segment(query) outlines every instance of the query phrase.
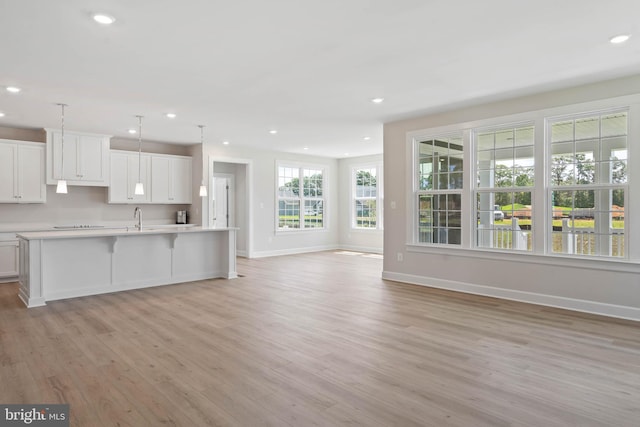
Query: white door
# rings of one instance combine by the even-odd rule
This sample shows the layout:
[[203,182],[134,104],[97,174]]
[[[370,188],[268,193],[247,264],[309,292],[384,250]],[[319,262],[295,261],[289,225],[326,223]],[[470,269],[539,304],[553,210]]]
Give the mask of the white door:
[[211,187],[213,189],[211,197],[211,204],[210,208],[213,213],[211,226],[221,228],[234,226],[233,213],[233,175],[227,174],[214,174]]

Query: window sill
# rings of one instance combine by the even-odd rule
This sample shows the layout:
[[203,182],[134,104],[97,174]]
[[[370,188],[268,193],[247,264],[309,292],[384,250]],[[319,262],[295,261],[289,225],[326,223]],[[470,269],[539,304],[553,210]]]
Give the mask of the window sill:
[[418,245],[414,244],[406,244],[406,252],[430,254],[448,255],[467,258],[486,259],[501,261],[516,262],[554,266],[569,267],[584,269],[599,270],[619,272],[640,273],[640,260],[635,260],[594,257],[577,258],[560,254],[536,254],[528,252],[519,252],[463,248]]
[[324,232],[328,232],[328,228],[313,228],[297,229],[291,228],[293,229],[276,229],[275,234],[277,235],[298,234],[317,233]]

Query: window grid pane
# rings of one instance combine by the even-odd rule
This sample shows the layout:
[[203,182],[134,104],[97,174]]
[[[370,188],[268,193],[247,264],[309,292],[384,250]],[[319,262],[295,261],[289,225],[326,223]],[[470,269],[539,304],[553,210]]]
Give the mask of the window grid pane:
[[377,228],[377,184],[377,167],[370,167],[368,168],[361,168],[355,169],[355,186],[354,209],[354,228],[360,228],[373,229]]
[[476,245],[482,248],[492,248],[504,250],[514,250],[531,251],[533,246],[532,241],[533,230],[532,207],[532,191],[526,191],[521,192],[507,191],[488,192],[484,191],[477,194],[477,222]]
[[278,230],[293,230],[317,228],[324,228],[323,170],[315,168],[304,168],[278,166]]
[[628,113],[625,111],[578,118],[571,120],[564,119],[560,121],[550,122],[551,136],[551,160],[550,177],[552,186],[585,185],[616,183],[623,183],[627,181],[626,174]]
[[625,257],[625,220],[624,199],[625,195],[623,189],[595,189],[593,190],[556,190],[551,192],[551,196],[553,205],[551,222],[552,232],[551,253],[557,253],[584,256],[600,256]]
[[476,165],[477,175],[477,188],[516,187],[532,187],[534,183],[534,125],[524,125],[517,127],[500,129],[489,131],[483,131],[476,134],[476,145],[477,161]]

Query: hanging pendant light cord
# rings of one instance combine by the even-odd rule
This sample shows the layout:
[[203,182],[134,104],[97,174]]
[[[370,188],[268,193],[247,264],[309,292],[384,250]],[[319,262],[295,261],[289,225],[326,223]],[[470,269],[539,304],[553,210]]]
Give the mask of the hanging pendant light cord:
[[142,127],[142,120],[143,116],[137,116],[139,120],[139,169],[139,177],[138,182],[141,183],[141,153]]
[[64,111],[67,104],[59,103],[61,104],[57,104],[62,107],[61,108],[62,113],[61,114],[61,166],[60,179],[64,179],[64,128],[65,120]]

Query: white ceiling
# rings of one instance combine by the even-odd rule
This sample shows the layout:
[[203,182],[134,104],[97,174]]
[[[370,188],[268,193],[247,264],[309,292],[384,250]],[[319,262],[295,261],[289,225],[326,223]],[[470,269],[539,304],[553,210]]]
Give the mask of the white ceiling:
[[[0,90],[0,125],[29,128],[60,127],[59,102],[67,103],[66,128],[131,138],[126,129],[137,127],[136,115],[144,115],[143,139],[193,144],[200,141],[199,124],[204,124],[207,142],[258,147],[341,158],[382,152],[382,124],[387,121],[464,105],[640,73],[640,0],[485,0],[481,1],[429,0],[250,0],[226,1],[204,0],[0,0],[0,86],[16,85],[24,89],[16,96]],[[91,19],[92,12],[107,12],[118,19],[112,26],[101,26]],[[608,38],[619,33],[635,33],[626,44],[611,45]],[[381,96],[386,100],[378,106],[369,100]],[[163,115],[173,111],[179,116],[171,121]],[[275,136],[268,133],[273,127],[279,131]]]

